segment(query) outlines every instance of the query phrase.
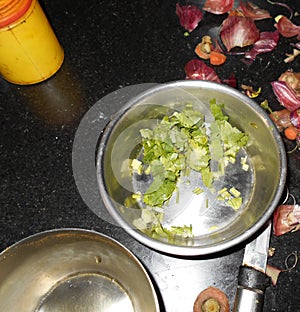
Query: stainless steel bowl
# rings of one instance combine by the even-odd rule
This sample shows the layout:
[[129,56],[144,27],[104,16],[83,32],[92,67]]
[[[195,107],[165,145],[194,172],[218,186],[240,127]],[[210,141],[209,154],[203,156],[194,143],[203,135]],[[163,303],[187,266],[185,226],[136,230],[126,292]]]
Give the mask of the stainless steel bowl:
[[[139,95],[128,102],[118,114],[114,116],[106,128],[102,136],[97,157],[97,176],[100,192],[106,207],[116,222],[137,240],[150,247],[168,253],[182,255],[202,255],[218,252],[240,243],[254,234],[270,218],[280,199],[284,188],[286,173],[286,156],[282,139],[276,128],[264,110],[260,108],[258,104],[237,90],[224,85],[206,81],[190,81],[186,80],[157,85]],[[181,188],[179,197],[181,201],[178,205],[173,197],[165,209],[165,213],[174,217],[173,224],[183,222],[187,225],[191,224],[196,233],[192,238],[183,239],[170,243],[162,237],[151,238],[133,226],[132,222],[141,215],[141,208],[134,205],[128,208],[124,206],[125,199],[133,193],[140,190],[141,182],[133,179],[128,166],[129,159],[135,158],[140,152],[140,144],[141,140],[139,132],[140,128],[153,127],[162,116],[180,110],[188,103],[192,103],[194,108],[202,112],[209,121],[211,117],[209,106],[211,98],[224,105],[224,113],[229,116],[230,123],[238,128],[249,136],[249,141],[241,156],[247,158],[250,168],[247,172],[239,170],[241,164],[228,166],[226,173],[219,184],[218,188],[238,184],[243,194],[244,201],[242,207],[236,211],[223,206],[211,194],[205,193],[202,198],[195,195],[188,189]],[[203,208],[205,201],[210,203],[208,207]],[[196,175],[190,179],[198,179]]]
[[92,231],[77,229],[58,229],[37,234],[23,240],[3,251],[0,255],[0,311],[11,312],[40,312],[53,311],[94,312],[98,311],[155,312],[159,311],[158,301],[151,281],[145,270],[135,256],[121,244],[106,236]]

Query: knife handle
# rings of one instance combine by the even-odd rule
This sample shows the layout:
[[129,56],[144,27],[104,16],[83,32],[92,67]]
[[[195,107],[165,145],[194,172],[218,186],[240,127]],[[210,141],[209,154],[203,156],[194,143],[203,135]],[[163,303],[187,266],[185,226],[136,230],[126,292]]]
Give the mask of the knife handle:
[[263,311],[264,295],[265,289],[270,285],[271,281],[269,277],[263,273],[250,267],[242,266],[239,268],[238,285],[234,305],[233,312],[259,312]]

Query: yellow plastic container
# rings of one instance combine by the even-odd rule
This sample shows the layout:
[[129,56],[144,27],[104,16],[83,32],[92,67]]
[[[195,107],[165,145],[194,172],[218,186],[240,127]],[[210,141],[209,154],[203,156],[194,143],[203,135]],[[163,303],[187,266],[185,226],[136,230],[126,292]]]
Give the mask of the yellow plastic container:
[[3,78],[12,83],[24,85],[37,83],[47,79],[57,72],[63,63],[64,55],[64,51],[52,29],[40,5],[37,0],[0,0],[0,73]]

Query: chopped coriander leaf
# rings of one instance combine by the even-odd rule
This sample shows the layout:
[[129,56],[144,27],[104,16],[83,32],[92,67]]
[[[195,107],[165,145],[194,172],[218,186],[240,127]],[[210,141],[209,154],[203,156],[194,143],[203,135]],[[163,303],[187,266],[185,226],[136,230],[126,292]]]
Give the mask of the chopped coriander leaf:
[[134,199],[138,199],[136,200],[141,199],[142,195],[141,193],[134,193],[133,195],[132,193],[132,198]]
[[242,168],[244,171],[248,171],[249,169],[249,165],[248,164],[244,164],[243,163]]
[[[147,206],[155,209],[164,205],[178,189],[177,185],[182,175],[189,175],[191,170],[198,172],[205,187],[213,191],[214,181],[224,176],[226,166],[230,163],[234,163],[239,150],[247,144],[248,136],[228,122],[229,117],[223,114],[224,104],[218,104],[214,98],[210,103],[210,109],[215,121],[207,123],[204,116],[201,112],[194,110],[192,105],[187,105],[185,109],[166,116],[151,129],[141,129],[140,133],[142,140],[142,157],[132,161],[131,166],[134,171],[143,174],[151,175],[152,182],[144,194],[139,197]],[[170,240],[179,235],[186,237],[191,236],[191,228],[182,227],[167,229],[162,226],[163,214],[150,209],[142,211],[142,216],[135,221],[139,228],[152,237],[163,237]],[[233,209],[238,209],[242,203],[239,191],[233,187],[228,192],[227,187],[218,193],[218,199],[226,201]],[[192,191],[196,194],[201,194],[204,190],[199,187]],[[240,165],[246,167],[246,160],[242,160]],[[217,163],[217,171],[212,171],[211,167],[215,168]]]
[[218,196],[217,198],[218,200],[226,202],[227,205],[231,207],[235,210],[238,210],[242,204],[242,199],[240,196],[241,194],[236,188],[232,187],[229,190],[225,187],[218,192]]
[[249,169],[249,165],[247,163],[247,157],[242,157],[241,160],[242,169],[245,171],[248,171]]
[[150,227],[144,227],[145,223],[139,221],[141,226],[142,226],[144,228],[140,228],[144,233],[153,238],[164,239],[169,242],[172,243],[179,239],[186,239],[193,236],[192,230],[192,226],[173,226],[169,228],[164,227],[161,223],[155,223]]
[[189,160],[188,158],[190,168],[196,171],[200,171],[203,169],[207,168],[209,164],[211,158],[208,150],[207,149],[207,148],[199,146],[192,146],[190,151],[189,154]]
[[222,200],[226,201],[230,199],[231,198],[231,194],[228,192],[227,188],[225,188],[221,189],[218,193],[218,197],[217,198],[218,200]]
[[211,168],[207,167],[203,169],[202,168],[201,174],[202,172],[202,180],[204,184],[207,188],[211,188],[213,183],[213,174],[210,169]]
[[152,210],[145,208],[146,209],[142,209],[142,213],[141,216],[142,220],[146,223],[153,223],[151,222],[155,221],[155,212]]
[[176,187],[176,185],[174,182],[167,179],[163,179],[165,180],[163,181],[158,189],[152,192],[148,190],[146,192],[143,197],[144,203],[150,206],[162,206],[172,195]]
[[197,195],[199,195],[205,191],[199,187],[197,187],[197,188],[193,190],[193,193]]
[[149,187],[147,191],[147,193],[152,193],[157,190],[161,187],[165,179],[165,166],[158,160],[153,160],[153,161],[150,166],[150,173],[152,174],[153,180],[152,184]]
[[136,159],[133,159],[131,163],[131,166],[133,170],[139,174],[142,174],[142,162]]
[[229,192],[235,197],[239,197],[241,194],[235,187],[231,187],[233,188],[230,188]]
[[224,105],[222,104],[217,104],[215,99],[212,99],[210,102],[210,109],[213,115],[215,120],[228,120],[228,116],[225,116],[223,113],[222,108],[224,108]]
[[211,126],[210,127],[211,133],[210,138],[211,138],[210,142],[210,146],[211,158],[216,161],[220,159],[224,156],[222,140],[221,139],[221,135],[219,126],[217,122],[212,122]]
[[242,204],[242,198],[240,197],[233,197],[227,201],[227,204],[233,208],[234,210],[238,210]]
[[181,227],[177,226],[172,226],[171,229],[170,233],[175,236],[175,235],[179,235],[184,237],[185,238],[192,237],[193,235],[192,231],[192,227],[191,225],[189,226],[185,226]]
[[141,231],[143,231],[143,232],[147,229],[147,225],[145,221],[141,218],[136,218],[138,219],[133,220],[133,226],[134,226]]

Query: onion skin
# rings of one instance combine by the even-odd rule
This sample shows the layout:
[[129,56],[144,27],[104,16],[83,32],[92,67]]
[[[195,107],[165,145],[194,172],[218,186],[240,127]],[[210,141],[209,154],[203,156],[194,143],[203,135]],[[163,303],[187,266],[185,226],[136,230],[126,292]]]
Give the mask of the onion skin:
[[209,287],[200,292],[200,293],[197,297],[194,303],[193,310],[193,312],[203,312],[202,307],[203,303],[209,299],[214,299],[219,303],[220,307],[220,312],[230,312],[230,309],[228,299],[226,295],[219,289],[214,287]]
[[245,2],[244,2],[240,0],[240,8],[242,11],[244,15],[244,16],[252,18],[254,20],[260,20],[264,19],[271,18],[269,11],[259,8],[258,6],[249,1]]
[[186,5],[180,6],[179,2],[176,5],[176,13],[179,18],[180,23],[182,27],[184,27],[187,31],[191,32],[196,28],[203,17],[203,13],[202,12],[198,7],[191,5]]
[[300,131],[296,139],[296,144],[299,149],[300,149]]
[[260,33],[252,19],[244,16],[229,15],[223,22],[221,26],[220,37],[222,41],[228,52],[235,47],[243,47],[251,45],[255,43],[260,37]]
[[300,38],[300,26],[298,26],[292,23],[286,16],[282,16],[279,20],[275,25],[275,26],[283,37],[287,37],[288,38],[292,37],[297,36],[297,38]]
[[261,32],[260,35],[259,39],[254,43],[253,48],[249,51],[245,53],[245,58],[254,61],[257,55],[263,53],[269,52],[274,50],[277,47],[279,39],[279,34],[278,30],[273,32]]
[[229,12],[231,10],[232,10],[234,4],[234,0],[206,0],[206,1],[202,9],[205,11],[215,14],[219,15],[222,14]]
[[300,97],[300,73],[296,73],[291,70],[288,70],[283,73],[282,73],[278,79],[278,81],[282,81],[286,83],[290,88],[296,92],[296,96]]
[[293,111],[299,108],[300,108],[300,97],[297,96],[295,91],[288,86],[285,81],[273,81],[271,83],[274,93],[276,96],[281,105],[283,106],[290,111]]
[[231,75],[227,78],[222,80],[223,83],[228,85],[234,88],[237,88],[237,80],[234,74],[235,73],[231,73]]
[[197,80],[206,80],[213,81],[218,83],[222,83],[220,79],[214,70],[203,62],[203,61],[196,59],[192,59],[192,60],[188,62],[185,66],[186,79]]
[[282,205],[278,206],[273,215],[273,231],[276,236],[280,236],[284,234],[292,231],[296,231],[300,229],[300,206],[298,205]]
[[294,127],[297,127],[295,128],[300,129],[300,109],[298,109],[290,113],[290,120]]
[[294,44],[290,44],[293,46],[297,49],[300,49],[300,41]]
[[285,129],[291,126],[292,126],[291,120],[290,117],[291,112],[287,109],[283,109],[281,110],[272,112],[269,116],[276,125],[277,129],[281,132]]

